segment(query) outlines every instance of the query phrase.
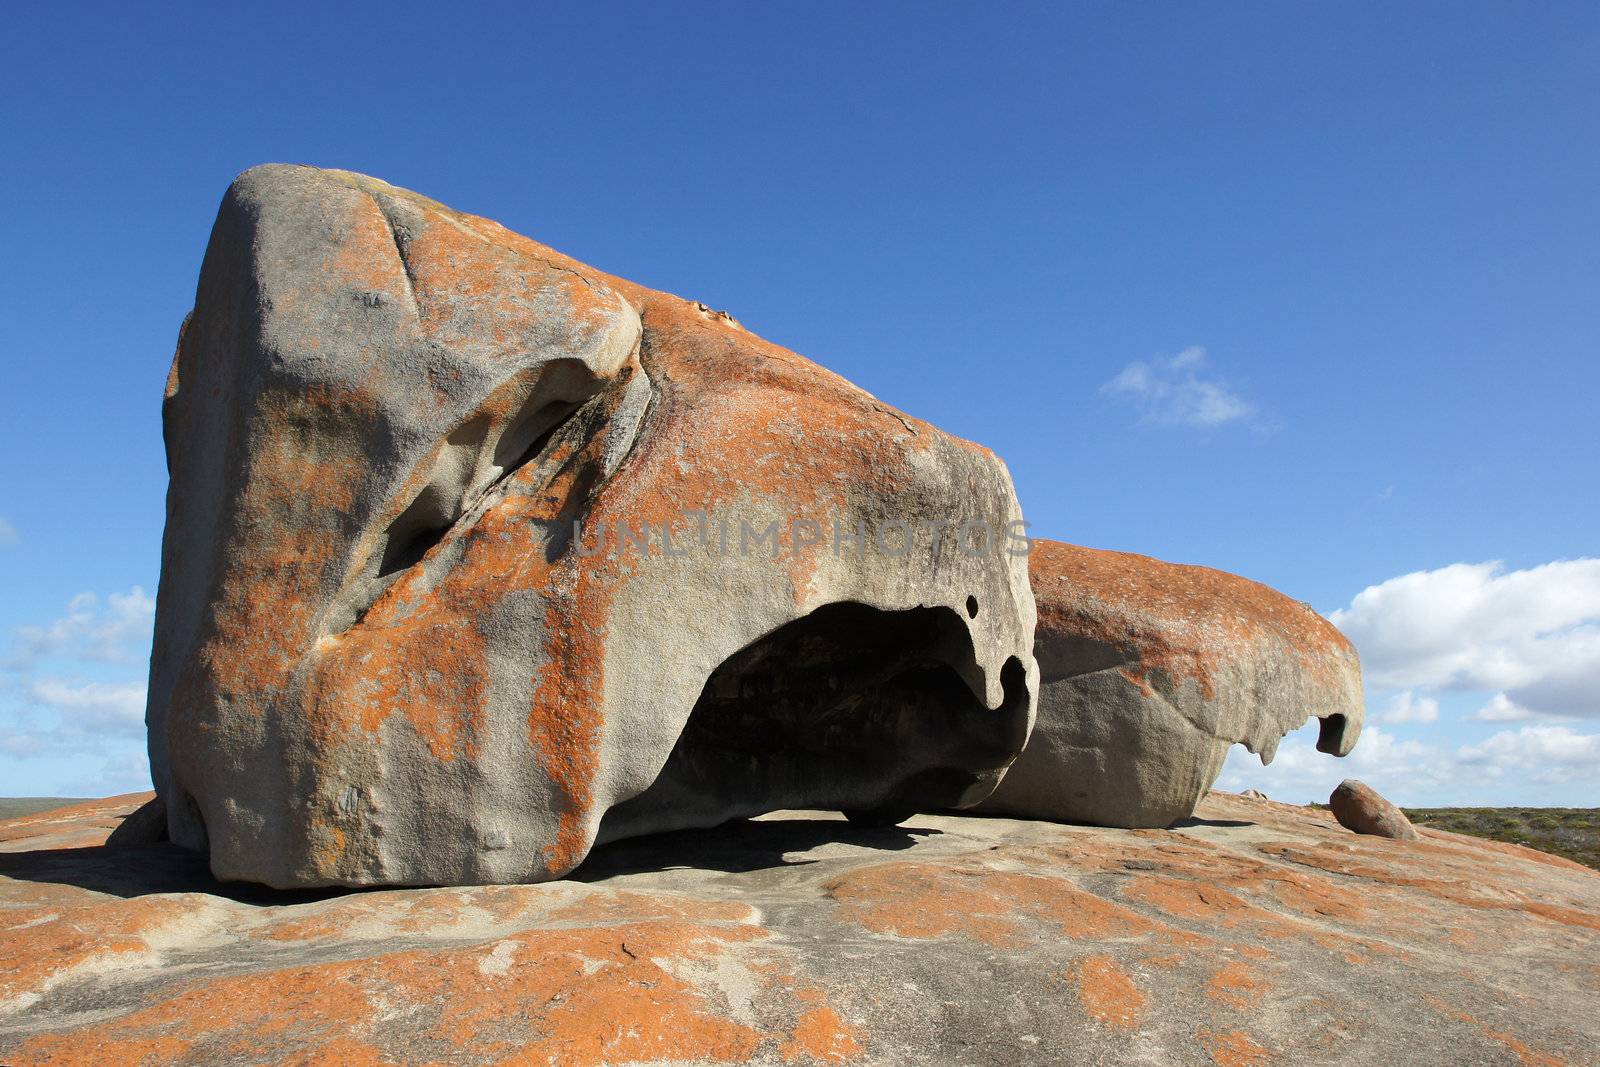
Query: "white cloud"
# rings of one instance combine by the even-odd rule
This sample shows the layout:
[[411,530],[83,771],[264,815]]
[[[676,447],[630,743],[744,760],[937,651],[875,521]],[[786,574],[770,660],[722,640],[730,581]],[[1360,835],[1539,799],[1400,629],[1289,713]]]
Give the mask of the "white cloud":
[[1141,412],[1141,422],[1163,425],[1209,428],[1248,418],[1255,413],[1255,408],[1236,394],[1222,380],[1205,378],[1206,352],[1203,347],[1190,347],[1171,357],[1131,362],[1101,388],[1102,393],[1130,402]]
[[1565,726],[1540,724],[1526,726],[1514,731],[1501,731],[1477,745],[1463,747],[1458,754],[1460,761],[1494,777],[1502,777],[1507,770],[1520,771],[1536,782],[1557,783],[1600,778],[1600,735],[1577,733]]
[[1470,721],[1489,722],[1500,722],[1523,721],[1537,717],[1534,713],[1516,704],[1507,697],[1505,693],[1496,693],[1487,704],[1476,712],[1465,717]]
[[1436,699],[1426,696],[1417,696],[1409,689],[1396,694],[1388,701],[1375,720],[1391,724],[1436,722],[1439,717],[1439,705]]
[[1584,558],[1506,572],[1500,562],[1465,563],[1404,575],[1367,588],[1329,618],[1357,645],[1369,683],[1378,688],[1423,688],[1499,694],[1476,718],[1508,722],[1512,705],[1534,715],[1600,717],[1600,559]]
[[19,543],[20,537],[14,526],[4,517],[0,517],[0,548],[13,546]]
[[34,701],[61,714],[63,718],[89,730],[143,734],[144,716],[147,686],[142,682],[71,682],[56,678],[44,678],[32,683],[28,690]]
[[[87,592],[73,598],[62,616],[44,625],[17,627],[0,660],[0,726],[0,756],[9,757],[6,774],[13,776],[13,789],[102,793],[149,787],[144,754],[145,661],[148,654],[155,603],[140,587],[103,597]],[[100,773],[86,773],[88,767],[101,765]],[[66,767],[69,778],[57,778]]]
[[155,602],[137,585],[127,592],[110,594],[103,603],[95,593],[81,592],[69,602],[65,615],[44,626],[16,627],[13,643],[0,664],[14,670],[30,670],[42,659],[56,658],[103,663],[133,663],[147,650],[154,618]]
[[1581,734],[1561,725],[1539,724],[1499,732],[1477,745],[1453,746],[1417,740],[1401,740],[1379,726],[1366,725],[1352,754],[1342,759],[1315,751],[1315,722],[1285,739],[1273,764],[1263,767],[1239,745],[1231,750],[1217,785],[1232,792],[1254,787],[1277,799],[1293,803],[1324,800],[1344,778],[1359,778],[1396,803],[1414,806],[1485,806],[1523,803],[1579,805],[1593,803],[1593,783],[1600,780],[1600,734]]
[[10,724],[0,726],[0,754],[18,757],[32,757],[41,755],[55,747],[46,732],[19,728]]
[[0,712],[0,753],[23,757],[54,756],[112,753],[120,758],[143,746],[146,685],[141,681],[98,682],[47,677],[7,687],[12,708]]

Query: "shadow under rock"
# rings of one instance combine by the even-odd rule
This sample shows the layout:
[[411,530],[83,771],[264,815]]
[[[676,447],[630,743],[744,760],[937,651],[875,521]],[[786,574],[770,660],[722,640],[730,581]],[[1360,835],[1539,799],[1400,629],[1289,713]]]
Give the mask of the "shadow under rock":
[[[934,828],[862,827],[841,820],[798,819],[790,820],[737,820],[712,829],[677,831],[618,841],[597,848],[569,878],[586,883],[617,875],[678,868],[700,869],[732,873],[806,864],[813,860],[787,860],[784,855],[831,843],[894,851],[910,848],[920,837],[941,833]],[[397,887],[278,890],[250,882],[223,882],[211,875],[205,855],[168,843],[131,846],[101,846],[0,853],[0,876],[37,883],[62,884],[125,898],[162,893],[203,893],[250,905],[275,906],[308,903],[349,894]]]
[[1138,829],[1155,829],[1174,830],[1183,828],[1204,826],[1217,827],[1244,827],[1260,825],[1253,821],[1209,819],[1192,816],[1179,819],[1163,826],[1129,827],[1118,827],[1081,820],[1033,818],[1002,812],[959,810],[952,809],[942,813],[970,819],[1005,820],[1039,823],[1060,826],[1123,832]]
[[131,846],[101,846],[0,853],[0,876],[29,882],[63,884],[126,898],[161,893],[202,893],[260,906],[307,903],[359,891],[345,888],[302,890],[277,890],[256,883],[219,881],[211,874],[205,855],[168,843]]
[[787,859],[787,854],[806,851],[828,843],[897,852],[914,846],[919,838],[941,834],[939,829],[916,827],[867,827],[836,819],[788,819],[766,820],[743,819],[731,821],[712,828],[673,831],[611,842],[594,849],[579,868],[567,876],[574,881],[592,882],[618,875],[673,869],[691,869],[736,873],[811,864],[815,859]]

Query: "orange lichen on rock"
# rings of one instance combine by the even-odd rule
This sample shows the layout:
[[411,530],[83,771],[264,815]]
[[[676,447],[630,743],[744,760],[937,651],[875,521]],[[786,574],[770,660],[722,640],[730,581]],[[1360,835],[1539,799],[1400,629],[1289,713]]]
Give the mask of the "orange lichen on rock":
[[[714,954],[727,944],[765,936],[756,928],[710,928],[691,924],[643,923],[615,927],[548,931],[500,942],[515,949],[503,980],[495,978],[491,961],[500,946],[478,955],[475,966],[421,976],[414,989],[430,991],[444,1005],[434,1032],[455,1045],[517,1052],[527,1058],[549,1058],[556,1062],[595,1063],[635,1060],[690,1059],[739,1062],[749,1058],[764,1038],[758,1031],[722,1016],[690,983],[675,977],[656,960],[692,959]],[[506,1030],[530,1004],[544,1006],[535,1016],[538,1038],[525,1044]]]
[[865,868],[829,883],[825,889],[850,917],[873,932],[923,939],[960,934],[999,948],[1027,945],[1029,936],[1021,920],[1028,919],[1056,924],[1062,937],[1090,940],[1132,939],[1155,933],[1177,935],[1175,931],[1062,880],[964,865],[953,870],[906,863],[894,863]]
[[[377,419],[378,405],[370,394],[349,385],[318,383],[304,388],[267,391],[258,401],[254,431],[264,447],[243,459],[239,509],[253,513],[281,534],[264,542],[254,554],[227,557],[219,568],[217,589],[207,616],[210,630],[197,654],[221,691],[238,693],[281,689],[304,659],[322,599],[320,589],[340,563],[340,546],[347,512],[364,474],[357,457],[327,444],[336,426],[351,433]],[[317,436],[306,433],[314,425],[322,431]],[[175,715],[189,710],[175,705]]]
[[750,906],[733,901],[714,901],[661,894],[642,894],[618,889],[588,893],[582,899],[549,912],[545,921],[552,923],[586,923],[633,922],[647,919],[688,920],[703,922],[750,923],[758,916]]
[[551,781],[561,794],[555,837],[544,860],[546,873],[557,874],[576,866],[588,849],[590,838],[588,828],[595,815],[592,783],[599,770],[604,676],[603,653],[597,630],[603,610],[591,600],[581,609],[576,597],[555,600],[546,615],[551,627],[546,662],[541,670],[528,717],[529,739]]
[[1239,576],[1137,556],[1038,539],[1028,560],[1038,613],[1034,649],[1042,674],[1037,719],[1029,743],[980,810],[1005,815],[1124,827],[1162,828],[1190,815],[1220,774],[1231,745],[1240,744],[1269,762],[1283,738],[1314,715],[1322,721],[1317,748],[1342,756],[1355,744],[1364,716],[1359,664],[1354,650],[1333,625],[1304,603]]
[[801,1015],[788,1039],[777,1050],[785,1062],[794,1062],[802,1059],[822,1063],[846,1063],[857,1059],[862,1052],[859,1029],[846,1023],[832,1007],[823,1005],[807,1010]]
[[[1207,698],[1212,697],[1212,677],[1221,648],[1257,641],[1268,635],[1286,645],[1311,670],[1322,670],[1329,651],[1348,654],[1351,645],[1331,623],[1264,585],[1212,568],[1168,563],[1138,554],[1105,551],[1041,539],[1036,541],[1030,564],[1040,609],[1040,625],[1137,651],[1140,677],[1129,679],[1143,686],[1148,672],[1160,670],[1173,679],[1193,678]],[[1173,644],[1172,630],[1205,632],[1203,640]],[[1108,628],[1107,619],[1123,619],[1115,628]],[[1225,615],[1215,611],[1218,604],[1229,606]]]
[[[1425,842],[1394,842],[1384,838],[1360,837],[1359,845],[1323,843],[1311,848],[1277,841],[1261,845],[1262,852],[1291,862],[1392,887],[1419,890],[1449,904],[1487,911],[1514,911],[1528,913],[1553,922],[1590,929],[1600,929],[1600,915],[1535,898],[1521,887],[1522,878],[1497,850],[1479,849],[1478,845],[1493,844],[1463,837],[1447,845]],[[1401,849],[1417,861],[1400,866],[1392,863],[1393,854]]]
[[1098,1021],[1114,1028],[1128,1030],[1137,1028],[1147,1005],[1147,999],[1127,973],[1109,955],[1091,955],[1077,962],[1070,972],[1080,1003],[1087,1014]]
[[[1414,851],[1351,836],[1325,819],[1284,806],[1256,805],[1256,822],[1228,817],[1236,801],[1211,797],[1199,823],[1170,831],[1126,831],[957,815],[920,816],[902,831],[852,829],[808,811],[602,847],[577,878],[532,885],[390,890],[307,900],[250,890],[251,903],[230,899],[194,859],[170,845],[0,852],[0,1062],[17,1064],[410,1063],[782,1062],[967,1062],[978,1049],[1038,1062],[1148,1057],[1257,1067],[1268,1062],[1378,1062],[1403,1047],[1407,1062],[1442,1067],[1471,1062],[1584,1063],[1594,1060],[1595,930],[1517,906],[1535,896],[1578,917],[1600,916],[1600,875],[1534,862],[1444,834]],[[1471,904],[1437,895],[1437,884],[1479,856]],[[1298,897],[1325,880],[1362,897],[1359,911]],[[1339,858],[1352,874],[1324,874],[1294,857]],[[904,847],[910,857],[880,863],[870,850]],[[1392,993],[1426,989],[1431,1002]]]
[[6,951],[0,973],[0,1004],[31,1000],[76,973],[101,966],[124,967],[157,959],[151,939],[165,928],[183,925],[204,926],[204,915],[197,916],[186,902],[163,897],[76,903],[61,907],[0,907],[0,933],[4,934]]
[[[1197,871],[1184,878],[1142,874],[1122,887],[1122,896],[1145,904],[1170,917],[1237,933],[1248,931],[1254,936],[1275,940],[1290,939],[1312,943],[1328,951],[1341,954],[1348,963],[1359,963],[1364,959],[1357,950],[1391,952],[1383,943],[1339,932],[1323,930],[1313,923],[1282,914],[1273,908],[1282,900],[1269,893],[1260,903],[1254,903],[1222,886],[1229,883],[1225,875],[1213,880]],[[1279,886],[1277,881],[1261,880],[1256,886]],[[1296,911],[1305,911],[1296,900]]]
[[[174,368],[164,421],[172,479],[151,685],[152,763],[175,843],[208,851],[217,876],[287,888],[511,882],[552,879],[580,864],[600,834],[628,836],[821,801],[843,809],[860,793],[910,790],[917,805],[943,807],[989,778],[1021,749],[1031,712],[1033,606],[1021,557],[929,548],[883,563],[836,554],[830,539],[788,536],[782,551],[699,555],[692,564],[665,542],[695,516],[740,528],[746,520],[864,525],[929,517],[1003,531],[1021,520],[1010,477],[996,457],[896,411],[845,380],[696,303],[614,278],[496,225],[360,174],[270,165],[241,174],[223,201]],[[938,714],[968,716],[981,742],[927,716],[928,745],[900,743],[883,766],[833,777],[820,767],[759,776],[739,790],[700,790],[727,811],[651,805],[650,793],[718,663],[827,607],[842,602],[888,614],[942,608],[965,629],[917,638],[953,682]],[[578,525],[612,535],[602,552],[585,552]],[[646,533],[654,548],[620,552],[622,529]],[[932,786],[935,771],[971,778],[972,786]],[[655,637],[670,626],[680,646],[667,656]]]
[[1245,919],[1264,914],[1230,891],[1211,884],[1150,875],[1145,875],[1134,879],[1123,889],[1123,895],[1147,904],[1171,916],[1232,927]]
[[1261,1067],[1273,1060],[1268,1052],[1249,1034],[1241,1030],[1217,1032],[1203,1027],[1196,1036],[1208,1053],[1216,1067]]
[[1366,919],[1368,907],[1359,893],[1336,885],[1328,880],[1301,877],[1283,871],[1266,883],[1267,889],[1284,905],[1305,916],[1335,918],[1357,922]]
[[1368,913],[1373,904],[1370,899],[1327,878],[1317,877],[1279,865],[1262,862],[1241,856],[1217,856],[1214,851],[1176,843],[1167,843],[1149,853],[1164,872],[1181,875],[1195,882],[1250,895],[1259,904],[1269,905],[1274,902],[1308,919],[1336,918],[1357,924],[1376,919]]
[[1241,1011],[1259,1000],[1260,996],[1270,987],[1242,962],[1233,961],[1215,971],[1208,984],[1206,992],[1209,997]]
[[[436,759],[446,763],[458,757],[476,758],[483,729],[486,695],[485,644],[471,617],[439,617],[427,612],[381,627],[362,628],[345,635],[337,656],[328,656],[317,681],[316,706],[309,720],[326,745],[349,740],[356,727],[375,740],[384,724],[396,714],[403,718]],[[415,664],[424,649],[430,669],[418,671]]]
[[1468,1013],[1453,1007],[1431,994],[1422,994],[1422,999],[1439,1013],[1476,1027],[1484,1037],[1503,1046],[1514,1054],[1524,1067],[1566,1067],[1566,1061],[1533,1048],[1510,1032],[1497,1030]]
[[698,989],[670,972],[671,961],[701,959],[762,934],[752,927],[723,928],[664,922],[519,934],[491,945],[436,952],[411,951],[208,981],[117,1020],[115,1024],[34,1038],[17,1048],[16,1063],[138,1062],[157,1049],[169,1057],[198,1053],[213,1061],[246,1057],[276,1059],[290,1050],[281,1041],[350,1042],[381,1058],[388,1034],[382,1016],[400,1014],[461,1056],[580,1064],[666,1060],[744,1062],[766,1040],[762,1033],[725,1017]]

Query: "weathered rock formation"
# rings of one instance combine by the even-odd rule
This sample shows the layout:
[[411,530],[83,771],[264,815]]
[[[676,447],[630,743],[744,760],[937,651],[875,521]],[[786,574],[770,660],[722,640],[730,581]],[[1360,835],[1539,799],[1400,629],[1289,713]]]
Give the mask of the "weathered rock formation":
[[1317,748],[1342,757],[1356,742],[1364,713],[1357,655],[1341,634],[1310,607],[1247,579],[1206,568],[1165,563],[1148,557],[1035,540],[1029,566],[1039,615],[1034,650],[1042,674],[1037,723],[1024,752],[980,810],[1109,826],[1156,827],[1190,815],[1217,778],[1228,749],[1237,742],[1270,762],[1282,737],[1314,715],[1323,720]]
[[290,895],[210,880],[202,857],[171,846],[88,848],[83,839],[105,835],[109,804],[0,828],[0,1061],[12,1065],[411,1064],[821,1063],[1502,1064],[1592,1064],[1600,1047],[1600,875],[1552,855],[1423,828],[1416,843],[1350,835],[1323,811],[1215,794],[1183,829],[1127,831],[995,818],[919,815],[901,830],[850,827],[830,812],[804,812],[602,846],[572,879],[529,885]]
[[171,480],[148,708],[152,765],[174,843],[208,851],[215,875],[284,887],[525,882],[568,873],[597,842],[799,805],[853,810],[872,820],[983,797],[1023,745],[1033,715],[1033,607],[1024,558],[1010,538],[1021,519],[1007,470],[993,454],[892,409],[847,382],[702,306],[608,276],[493,224],[358,174],[271,165],[241,175],[224,198],[168,383],[164,422]]
[[1329,807],[1339,824],[1356,833],[1409,841],[1418,839],[1418,835],[1413,825],[1403,811],[1363,782],[1347,778],[1330,794]]

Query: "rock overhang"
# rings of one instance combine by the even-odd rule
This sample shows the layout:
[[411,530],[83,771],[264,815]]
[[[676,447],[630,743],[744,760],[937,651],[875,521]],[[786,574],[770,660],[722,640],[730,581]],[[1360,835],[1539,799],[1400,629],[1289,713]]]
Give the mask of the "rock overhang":
[[1312,717],[1319,719],[1318,750],[1341,757],[1355,747],[1364,717],[1361,674],[1356,651],[1338,629],[1307,605],[1257,582],[1209,568],[1169,563],[1141,555],[1101,550],[1037,539],[1029,560],[1038,613],[1035,650],[1041,673],[1038,723],[1026,749],[979,810],[1110,826],[1158,827],[1189,816],[1217,779],[1228,751],[1236,743],[1270,763],[1282,738]]

